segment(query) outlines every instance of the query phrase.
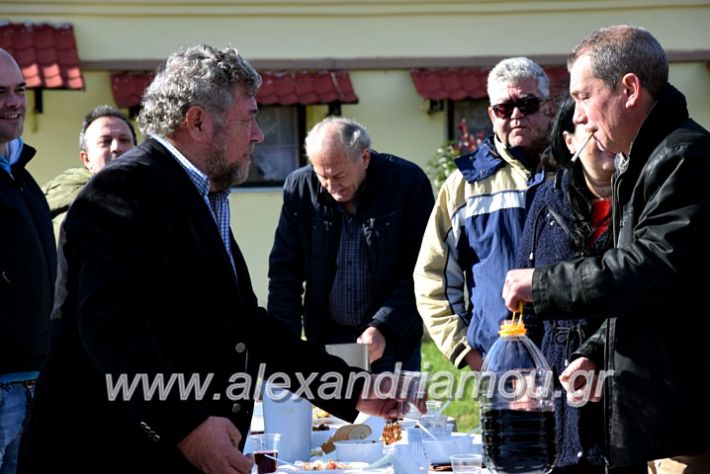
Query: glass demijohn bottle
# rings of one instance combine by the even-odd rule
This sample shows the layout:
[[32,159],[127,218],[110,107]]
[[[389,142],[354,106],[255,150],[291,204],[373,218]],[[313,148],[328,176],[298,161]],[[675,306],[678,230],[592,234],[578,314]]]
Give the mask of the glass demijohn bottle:
[[503,321],[499,332],[500,336],[492,346],[485,358],[478,383],[478,390],[482,432],[483,460],[489,471],[496,474],[546,474],[553,469],[556,456],[553,379],[550,367],[540,350],[526,335],[526,330],[520,313],[514,313],[512,320]]

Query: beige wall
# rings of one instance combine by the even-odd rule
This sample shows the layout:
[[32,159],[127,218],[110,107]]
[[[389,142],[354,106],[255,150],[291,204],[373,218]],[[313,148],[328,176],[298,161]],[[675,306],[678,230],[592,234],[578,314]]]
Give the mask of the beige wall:
[[690,115],[698,122],[706,128],[710,129],[710,67],[703,63],[681,63],[679,64],[672,64],[670,70],[670,81],[686,95]]
[[710,42],[710,28],[707,28],[710,10],[707,0],[603,0],[495,1],[485,0],[463,1],[423,1],[391,0],[387,2],[343,2],[335,0],[215,0],[208,2],[181,0],[128,0],[106,3],[95,0],[24,0],[0,5],[0,15],[11,20],[39,20],[68,21],[74,23],[82,59],[162,58],[179,46],[204,41],[220,44],[230,42],[238,46],[249,58],[319,58],[459,56],[566,53],[583,35],[601,26],[618,23],[632,23],[645,26],[655,32],[668,49],[707,47]]
[[[434,1],[344,2],[319,0],[279,1],[213,0],[207,3],[185,0],[124,0],[118,4],[83,0],[31,0],[0,4],[0,18],[15,21],[36,21],[71,22],[74,26],[80,56],[90,67],[106,60],[160,60],[181,46],[199,42],[236,45],[249,60],[298,59],[383,61],[404,59],[428,61],[436,57],[451,58],[463,65],[491,56],[534,55],[565,55],[582,36],[601,26],[627,22],[648,27],[669,51],[689,53],[710,49],[710,0],[664,2],[659,0],[510,2],[470,1]],[[352,69],[351,76],[360,104],[343,106],[342,113],[363,123],[370,131],[376,149],[400,155],[423,166],[444,138],[445,113],[427,114],[425,102],[416,94],[407,69]],[[112,103],[108,70],[84,69],[85,91],[44,91],[44,114],[28,113],[24,138],[40,150],[30,168],[41,184],[67,168],[79,165],[77,145],[81,117],[97,104]],[[266,304],[268,257],[281,204],[280,189],[239,190],[231,195],[233,228],[250,267],[254,287],[261,303]],[[710,72],[703,62],[673,63],[670,79],[686,94],[692,116],[710,128]],[[328,108],[321,106],[307,108],[308,128],[325,115]]]

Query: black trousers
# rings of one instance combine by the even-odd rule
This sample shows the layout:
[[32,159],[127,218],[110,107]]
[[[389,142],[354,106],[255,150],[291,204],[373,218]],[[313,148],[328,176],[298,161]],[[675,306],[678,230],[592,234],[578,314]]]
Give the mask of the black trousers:
[[559,468],[555,468],[550,474],[648,474],[648,470],[647,465],[644,463],[638,465],[619,468],[607,468],[604,466],[594,466],[587,464],[570,466]]

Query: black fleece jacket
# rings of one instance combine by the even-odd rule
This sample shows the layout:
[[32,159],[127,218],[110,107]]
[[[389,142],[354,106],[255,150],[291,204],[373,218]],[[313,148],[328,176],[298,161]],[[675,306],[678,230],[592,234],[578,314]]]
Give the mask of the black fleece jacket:
[[19,160],[11,167],[13,176],[0,169],[0,374],[40,370],[47,351],[49,319],[53,303],[53,296],[56,271],[56,250],[49,208],[43,193],[25,167],[35,153],[35,149],[25,144]]

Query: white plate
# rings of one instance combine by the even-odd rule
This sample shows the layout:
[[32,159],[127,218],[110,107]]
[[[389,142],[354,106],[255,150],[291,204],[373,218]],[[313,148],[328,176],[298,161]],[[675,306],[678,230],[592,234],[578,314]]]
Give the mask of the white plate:
[[[296,474],[318,473],[333,474],[344,474],[352,472],[357,472],[367,467],[369,463],[361,462],[350,462],[346,463],[343,463],[348,465],[348,468],[325,470],[320,470],[316,471],[310,470],[297,470],[299,469],[284,471],[290,473],[292,472]],[[299,466],[303,463],[296,463],[297,466]]]

